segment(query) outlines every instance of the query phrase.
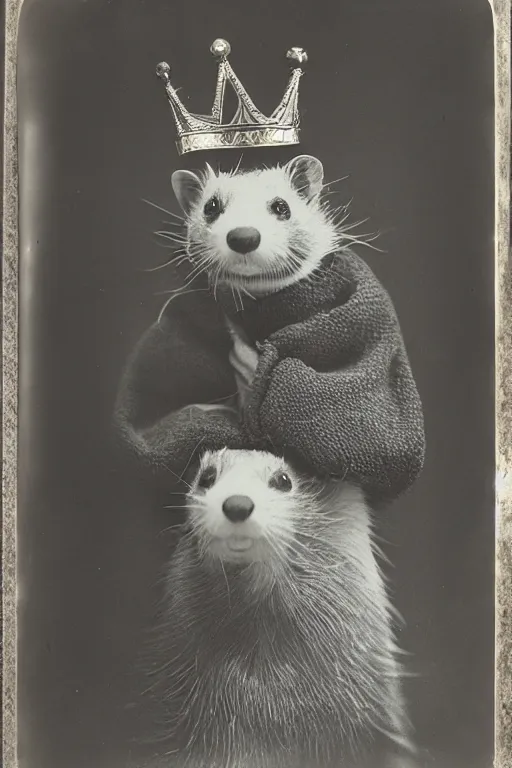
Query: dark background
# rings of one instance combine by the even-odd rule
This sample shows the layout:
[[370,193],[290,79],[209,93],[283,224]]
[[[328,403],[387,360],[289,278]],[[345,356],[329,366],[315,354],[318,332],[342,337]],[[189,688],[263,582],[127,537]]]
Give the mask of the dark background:
[[154,509],[131,477],[119,472],[111,452],[109,431],[112,403],[123,362],[141,332],[155,319],[169,286],[165,271],[143,272],[170,257],[152,235],[166,217],[142,202],[144,197],[177,212],[168,180],[175,167],[202,163],[200,155],[180,162],[174,149],[174,123],[154,67],[162,59],[171,60],[174,83],[194,111],[209,111],[216,71],[207,48],[218,35],[233,43],[232,64],[262,111],[271,112],[281,97],[286,78],[285,49],[298,44],[308,48],[311,63],[302,82],[303,144],[290,153],[311,152],[323,159],[329,181],[350,174],[336,186],[340,203],[353,199],[353,219],[371,217],[364,229],[381,230],[384,254],[362,251],[393,297],[425,409],[428,453],[424,474],[411,493],[390,509],[382,528],[392,560],[394,599],[408,624],[400,643],[413,654],[409,665],[419,675],[408,683],[412,714],[427,765],[442,768],[489,768],[493,742],[494,455],[493,406],[493,34],[491,10],[486,0],[282,0],[273,3],[242,0],[25,0],[19,38],[19,100],[21,213],[21,363],[19,541],[20,595],[19,727],[21,768],[136,768],[133,668],[144,628],[149,621],[167,542],[158,532],[171,515]]

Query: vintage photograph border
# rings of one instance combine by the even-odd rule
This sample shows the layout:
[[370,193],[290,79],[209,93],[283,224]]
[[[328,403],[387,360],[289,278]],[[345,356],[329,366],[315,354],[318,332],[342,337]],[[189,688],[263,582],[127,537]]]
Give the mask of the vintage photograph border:
[[[495,729],[495,768],[512,768],[512,284],[510,235],[511,167],[510,115],[511,105],[511,0],[489,0],[493,11],[495,44],[495,153],[496,175],[495,259],[496,461],[496,594]],[[16,667],[17,632],[16,610],[17,602],[16,523],[17,491],[18,332],[18,284],[19,276],[17,119],[16,70],[18,24],[23,0],[5,0],[5,19],[4,124],[2,266],[2,571],[2,666],[3,768],[17,768]]]

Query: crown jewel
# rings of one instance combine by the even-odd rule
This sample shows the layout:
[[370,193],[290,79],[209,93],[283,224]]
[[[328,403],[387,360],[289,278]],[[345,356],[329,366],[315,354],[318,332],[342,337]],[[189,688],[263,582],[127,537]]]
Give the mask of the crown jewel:
[[[303,72],[303,66],[307,61],[307,54],[302,48],[292,47],[286,54],[292,70],[282,101],[269,118],[258,110],[227,60],[232,48],[224,39],[216,39],[210,48],[211,52],[218,61],[218,72],[216,90],[211,115],[202,115],[190,113],[183,104],[170,82],[170,66],[164,62],[157,66],[157,75],[163,80],[177,128],[177,150],[180,155],[194,151],[227,148],[240,148],[270,146],[285,146],[299,143],[299,121],[298,100],[299,82]],[[238,99],[238,107],[232,120],[228,123],[223,123],[222,118],[225,87],[229,81]]]

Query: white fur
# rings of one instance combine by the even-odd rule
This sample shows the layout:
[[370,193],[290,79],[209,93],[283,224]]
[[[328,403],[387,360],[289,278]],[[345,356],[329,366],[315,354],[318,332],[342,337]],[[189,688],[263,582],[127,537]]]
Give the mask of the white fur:
[[[315,178],[311,179],[312,193],[307,195],[294,179],[297,158],[286,166],[241,173],[215,173],[209,166],[201,180],[196,177],[196,186],[194,190],[194,175],[189,172],[177,172],[173,177],[173,186],[179,201],[187,215],[188,249],[192,261],[204,263],[205,268],[213,282],[225,282],[240,290],[258,294],[279,290],[308,276],[319,266],[323,258],[334,250],[339,242],[339,236],[331,215],[320,201],[321,184],[317,178],[322,172],[320,163],[311,158],[317,165]],[[246,255],[235,253],[227,244],[227,234],[237,227],[253,227],[259,231],[261,238],[259,248]],[[225,210],[216,221],[208,225],[203,214],[204,204],[214,195],[219,195]],[[269,205],[276,197],[287,201],[291,211],[290,220],[280,220],[269,211]],[[294,251],[302,254],[301,259],[294,255]]]
[[[208,765],[214,768],[385,768],[380,750],[408,753],[408,727],[400,686],[400,672],[393,632],[393,612],[378,565],[372,538],[370,512],[359,489],[343,482],[321,482],[302,478],[281,458],[261,451],[224,450],[205,453],[187,499],[188,521],[169,565],[160,633],[163,658],[156,685],[167,706],[164,727],[177,755],[177,767]],[[246,522],[231,523],[222,512],[223,501],[237,493],[251,498],[255,507]],[[268,485],[275,472],[285,472],[292,481],[290,490],[279,490]],[[198,481],[205,469],[217,469],[209,489],[201,488]]]
[[[268,538],[276,534],[277,521],[289,530],[297,502],[298,486],[285,494],[269,487],[268,482],[274,472],[285,471],[285,466],[281,460],[267,453],[223,450],[215,453],[206,452],[202,459],[198,478],[205,467],[214,466],[217,471],[217,479],[213,486],[201,494],[197,489],[197,476],[194,483],[189,508],[194,528],[200,533],[209,554],[224,560],[252,562],[271,557]],[[249,495],[256,508],[244,523],[233,523],[223,513],[222,504],[231,495]],[[252,546],[244,552],[234,552],[230,547],[230,541],[244,539],[251,542]]]
[[[303,559],[305,546],[309,548],[318,541],[325,545],[324,558],[328,567],[336,567],[346,544],[345,532],[350,529],[351,558],[357,561],[366,573],[367,583],[379,595],[382,588],[382,580],[374,557],[369,513],[362,492],[350,484],[333,482],[329,487],[309,484],[292,470],[284,460],[269,453],[260,451],[222,449],[216,452],[207,452],[203,455],[198,473],[192,485],[188,503],[190,517],[194,531],[202,543],[203,551],[210,561],[256,563],[265,564],[266,568],[260,569],[259,576],[270,575],[272,581],[278,577],[280,566],[287,557],[299,564]],[[250,496],[255,508],[246,521],[233,523],[223,513],[222,506],[225,500],[232,495]],[[203,491],[197,488],[198,479],[205,468],[214,466],[218,476],[211,488]],[[268,486],[273,474],[285,472],[293,483],[290,491],[281,491]]]

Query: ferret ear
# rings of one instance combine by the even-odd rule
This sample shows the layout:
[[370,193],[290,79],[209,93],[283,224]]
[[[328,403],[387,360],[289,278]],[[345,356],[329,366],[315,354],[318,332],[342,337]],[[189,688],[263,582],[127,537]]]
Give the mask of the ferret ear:
[[324,173],[322,164],[317,158],[307,155],[302,155],[294,158],[285,165],[285,169],[295,190],[309,201],[317,197],[321,192],[323,185]]
[[190,171],[184,170],[178,170],[173,173],[171,179],[172,188],[180,206],[187,216],[200,198],[202,190],[202,184],[200,179],[197,175]]

